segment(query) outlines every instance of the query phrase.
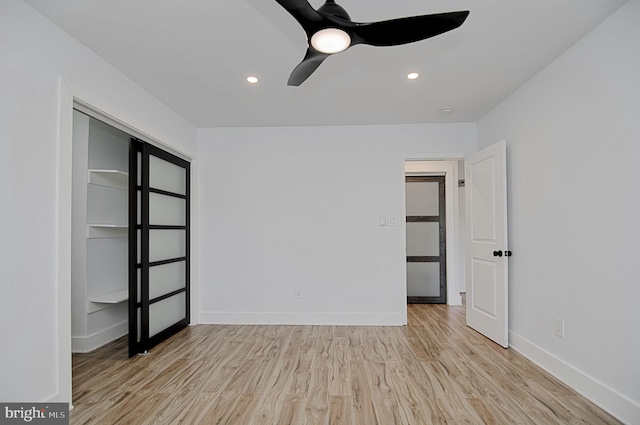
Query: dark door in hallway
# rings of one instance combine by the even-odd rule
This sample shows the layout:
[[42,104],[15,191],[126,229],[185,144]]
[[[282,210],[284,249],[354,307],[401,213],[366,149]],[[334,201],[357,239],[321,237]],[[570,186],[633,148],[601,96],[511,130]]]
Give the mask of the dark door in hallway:
[[406,176],[406,219],[407,303],[446,303],[446,243],[445,176]]

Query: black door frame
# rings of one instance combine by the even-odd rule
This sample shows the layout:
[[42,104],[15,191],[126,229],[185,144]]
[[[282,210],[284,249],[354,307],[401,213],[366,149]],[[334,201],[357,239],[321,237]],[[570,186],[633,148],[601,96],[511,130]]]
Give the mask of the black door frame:
[[[130,144],[129,173],[129,356],[144,353],[190,324],[190,163],[155,146],[133,137]],[[149,155],[157,157],[186,169],[185,195],[152,188],[149,184]],[[149,267],[185,261],[185,287],[149,300]],[[185,230],[185,256],[153,262],[149,262],[149,230],[162,230]],[[185,199],[185,225],[150,225],[149,220],[149,193],[157,193],[162,195]],[[149,337],[149,307],[153,304],[179,294],[185,292],[185,318],[154,335]],[[140,271],[140,302],[138,302],[138,271]],[[141,223],[138,223],[138,207],[141,212],[140,217]],[[141,175],[141,185],[138,184],[138,171]],[[139,171],[138,154],[141,154],[140,169]],[[138,320],[138,308],[141,308],[140,320]],[[138,245],[138,231],[140,231],[140,245]],[[140,259],[138,259],[138,246],[140,246]],[[140,192],[140,205],[138,206],[138,196]]]
[[407,302],[415,304],[425,304],[429,303],[438,304],[447,304],[446,245],[446,208],[445,185],[445,176],[405,176],[405,183],[420,182],[434,182],[438,183],[438,193],[439,215],[435,216],[406,216],[406,222],[439,222],[439,256],[406,256],[407,263],[412,262],[437,262],[440,266],[440,284],[439,286],[440,292],[439,296],[407,296]]

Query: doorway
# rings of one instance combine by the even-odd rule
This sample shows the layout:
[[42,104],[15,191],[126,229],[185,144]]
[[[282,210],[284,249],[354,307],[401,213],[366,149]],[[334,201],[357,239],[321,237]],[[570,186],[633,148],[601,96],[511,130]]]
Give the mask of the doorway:
[[128,334],[132,337],[131,353],[143,352],[188,324],[190,312],[190,162],[133,136],[125,129],[116,127],[83,111],[73,110],[72,158],[71,291],[72,352],[88,352]]
[[[404,197],[403,202],[405,209],[405,216],[414,215],[406,210],[407,196],[406,177],[438,177],[444,179],[444,249],[445,253],[442,265],[446,279],[445,292],[446,297],[444,302],[448,305],[462,305],[462,299],[461,292],[465,291],[464,247],[463,243],[464,229],[464,195],[464,187],[459,185],[459,170],[464,170],[462,163],[459,159],[436,159],[412,158],[406,157],[404,161],[403,189]],[[413,224],[404,222],[405,230],[404,235],[406,248],[409,248],[406,228]],[[405,285],[407,290],[409,276],[405,275]],[[407,251],[404,255],[410,257],[412,253]]]
[[405,181],[406,204],[407,298],[407,303],[426,304],[446,304],[447,300],[446,286],[447,282],[446,267],[446,223],[445,180],[444,176],[406,176]]
[[[135,105],[111,103],[90,90],[84,90],[69,82],[64,78],[59,78],[59,87],[56,191],[58,203],[56,213],[56,241],[55,248],[57,268],[55,276],[55,286],[57,290],[57,349],[56,351],[58,392],[47,401],[52,402],[64,402],[72,405],[72,319],[71,315],[73,291],[71,287],[72,273],[73,182],[73,119],[74,109],[95,117],[102,118],[112,126],[170,152],[188,161],[191,167],[190,185],[194,188],[197,171],[197,154],[189,145],[191,140],[185,132],[177,131],[178,137],[186,137],[186,143],[157,130],[153,127],[164,128],[160,119],[146,114],[146,120],[139,117]],[[197,235],[197,222],[192,208],[190,213],[192,235]],[[191,289],[190,306],[197,305],[197,285]],[[192,279],[195,275],[197,256],[193,255],[190,266]],[[190,322],[195,323],[198,319],[197,311],[192,307]],[[190,204],[195,205],[197,196],[194,190]],[[194,237],[191,242],[191,252],[195,252]]]

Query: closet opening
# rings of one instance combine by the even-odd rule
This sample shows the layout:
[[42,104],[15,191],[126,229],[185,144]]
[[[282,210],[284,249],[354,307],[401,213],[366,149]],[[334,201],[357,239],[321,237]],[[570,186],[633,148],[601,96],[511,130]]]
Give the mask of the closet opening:
[[190,311],[190,163],[82,111],[73,109],[72,169],[71,294],[71,319],[72,353],[86,353],[129,334],[130,355],[145,351],[189,324]]

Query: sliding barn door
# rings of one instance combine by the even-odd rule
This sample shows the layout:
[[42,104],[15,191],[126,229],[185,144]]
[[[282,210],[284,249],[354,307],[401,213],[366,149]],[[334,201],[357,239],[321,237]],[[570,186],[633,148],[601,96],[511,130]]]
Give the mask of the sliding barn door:
[[147,143],[134,139],[131,144],[130,164],[129,221],[129,356],[145,352],[189,324],[190,242],[189,210],[190,202],[190,163]]

